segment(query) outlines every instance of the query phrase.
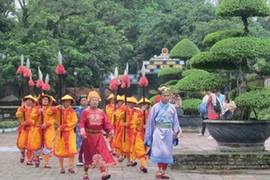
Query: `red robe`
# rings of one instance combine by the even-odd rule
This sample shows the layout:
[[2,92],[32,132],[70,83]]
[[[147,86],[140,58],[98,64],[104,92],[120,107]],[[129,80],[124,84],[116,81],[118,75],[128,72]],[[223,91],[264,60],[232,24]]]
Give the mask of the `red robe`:
[[106,115],[103,110],[96,108],[90,108],[88,109],[83,111],[80,120],[80,129],[84,128],[85,129],[87,138],[84,138],[82,144],[81,149],[82,147],[84,157],[85,165],[88,167],[102,167],[110,165],[115,164],[115,162],[108,148],[106,143],[102,132],[100,131],[104,130],[109,134],[113,132],[113,129]]

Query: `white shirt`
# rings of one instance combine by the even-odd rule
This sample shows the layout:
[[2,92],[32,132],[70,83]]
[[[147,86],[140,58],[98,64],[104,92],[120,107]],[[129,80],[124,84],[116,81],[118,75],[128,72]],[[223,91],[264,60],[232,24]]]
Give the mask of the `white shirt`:
[[202,100],[202,103],[207,103],[209,96],[207,95],[205,95]]

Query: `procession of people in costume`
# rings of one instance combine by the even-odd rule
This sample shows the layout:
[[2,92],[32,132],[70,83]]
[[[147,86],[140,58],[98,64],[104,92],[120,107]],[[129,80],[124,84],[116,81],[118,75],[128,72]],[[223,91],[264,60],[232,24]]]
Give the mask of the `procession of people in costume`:
[[[175,106],[169,103],[170,93],[168,86],[159,87],[160,99],[151,109],[152,104],[147,98],[143,97],[138,101],[134,96],[128,97],[124,95],[120,96],[115,93],[110,94],[107,99],[111,103],[107,103],[105,111],[98,108],[101,99],[99,94],[95,91],[91,91],[88,95],[80,95],[80,106],[75,110],[71,107],[75,104],[75,100],[68,94],[61,96],[59,105],[56,105],[56,101],[50,94],[42,93],[36,98],[31,95],[24,96],[22,104],[17,110],[16,115],[19,121],[18,136],[16,143],[21,155],[19,159],[20,163],[24,163],[26,158],[26,165],[33,165],[37,168],[41,166],[41,160],[44,160],[43,168],[52,168],[50,164],[50,159],[53,155],[58,158],[61,174],[66,173],[64,159],[68,159],[68,173],[75,173],[74,167],[75,157],[78,153],[78,166],[83,166],[84,172],[83,179],[89,179],[88,170],[92,168],[99,168],[102,180],[110,179],[111,175],[107,173],[109,165],[115,165],[117,160],[120,163],[126,163],[126,166],[133,167],[137,166],[137,159],[140,163],[140,170],[144,173],[148,173],[147,164],[147,159],[153,162],[157,163],[158,169],[156,176],[159,179],[169,179],[170,177],[165,174],[168,164],[173,164],[173,144],[177,146],[178,135],[180,131],[180,126]],[[61,66],[60,70],[64,73],[64,71]],[[145,80],[142,84],[146,85]]]
[[83,179],[89,179],[88,172],[88,168],[99,168],[101,173],[101,180],[110,179],[111,175],[107,174],[108,166],[116,164],[115,160],[121,163],[125,161],[127,166],[136,167],[138,159],[140,163],[139,169],[144,173],[148,173],[147,164],[147,159],[153,162],[157,163],[158,169],[156,176],[159,179],[169,179],[165,172],[169,164],[173,164],[173,156],[172,152],[174,142],[178,137],[180,130],[180,126],[175,107],[169,103],[170,92],[168,87],[163,87],[159,89],[161,100],[151,108],[152,103],[147,98],[143,98],[138,101],[134,96],[128,97],[112,94],[107,98],[108,102],[105,111],[98,108],[99,103],[101,100],[99,94],[95,91],[91,91],[88,95],[81,95],[80,100],[81,106],[74,110],[71,106],[75,104],[75,101],[70,95],[66,95],[61,98],[61,104],[56,106],[54,98],[47,94],[41,94],[38,98],[28,95],[23,98],[22,106],[18,108],[16,115],[19,120],[20,124],[18,131],[17,146],[21,152],[20,163],[24,163],[26,158],[26,165],[31,165],[40,166],[40,160],[44,159],[44,168],[51,168],[49,161],[52,154],[59,159],[60,173],[66,173],[64,159],[68,159],[68,173],[75,173],[74,166],[75,157],[79,152],[77,165],[84,165],[84,171]]

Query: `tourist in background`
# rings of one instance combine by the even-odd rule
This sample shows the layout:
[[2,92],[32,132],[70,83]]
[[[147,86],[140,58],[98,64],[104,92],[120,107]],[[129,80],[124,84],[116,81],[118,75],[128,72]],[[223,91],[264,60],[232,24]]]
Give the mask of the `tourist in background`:
[[234,111],[237,107],[234,101],[229,100],[229,99],[230,98],[226,97],[224,102],[222,104],[222,108],[221,119],[228,120],[232,118],[233,117],[233,113]]
[[[209,96],[208,93],[210,92],[205,90],[203,91],[202,92],[203,98],[201,103],[198,108],[198,109],[202,118],[202,121],[205,121],[203,120],[208,119],[207,110],[207,104]],[[202,129],[200,134],[199,134],[200,136],[204,136],[205,130],[206,128],[206,124],[203,122],[202,123]]]

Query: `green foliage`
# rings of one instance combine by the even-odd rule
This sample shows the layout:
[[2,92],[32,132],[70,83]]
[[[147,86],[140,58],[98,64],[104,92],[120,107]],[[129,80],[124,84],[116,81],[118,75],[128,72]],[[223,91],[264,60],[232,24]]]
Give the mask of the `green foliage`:
[[182,60],[187,60],[189,59],[196,54],[200,52],[200,51],[196,45],[191,41],[188,39],[183,39],[183,40],[176,44],[170,52],[170,57],[173,58],[178,58]]
[[[223,69],[228,70],[238,69],[239,67],[239,65],[237,61],[229,60],[225,59],[225,57],[218,56],[210,52],[200,52],[191,58],[189,62],[189,66],[192,68],[195,68],[209,70]],[[241,62],[244,63],[246,62]]]
[[0,124],[0,128],[13,128],[18,127],[19,124],[18,121],[1,121]]
[[158,96],[159,95],[155,95],[155,96],[152,96],[149,100],[153,103],[151,104],[155,104],[155,100],[156,96]]
[[206,35],[203,41],[203,44],[210,46],[214,45],[217,42],[221,40],[233,37],[238,37],[245,36],[244,31],[238,30],[222,30],[224,31],[219,31],[212,33]]
[[263,58],[259,58],[254,66],[254,67],[258,74],[265,76],[269,76],[270,74],[270,65],[268,61],[267,63],[267,60]]
[[165,84],[165,85],[170,86],[177,84],[177,82],[180,80],[169,80],[171,81],[167,81]]
[[180,80],[174,87],[175,88],[180,91],[198,91],[215,89],[224,87],[227,83],[225,78],[222,76],[217,74],[211,73],[207,73],[209,74],[195,74],[187,76]]
[[216,43],[210,50],[210,52],[219,58],[223,60],[230,61],[240,61],[244,59],[242,58],[251,58],[269,55],[270,53],[270,39],[264,39],[249,37],[241,37],[237,38],[230,38],[222,40]]
[[182,101],[182,109],[186,111],[198,111],[198,107],[200,104],[202,100],[200,99],[186,99]]
[[261,120],[270,120],[270,108],[266,108],[264,109],[260,109],[262,110],[258,111],[258,119]]
[[237,96],[237,89],[235,88],[236,89],[232,89],[229,93],[229,99],[233,101],[234,101]]
[[163,84],[167,82],[167,81],[174,80],[179,80],[181,78],[182,70],[181,68],[165,68],[161,70],[158,74],[158,76],[159,84]]
[[165,76],[170,76],[172,80],[173,79],[179,79],[181,77],[182,69],[180,68],[165,68],[161,70],[158,74],[158,78],[167,77]]
[[[105,73],[110,74],[116,66],[119,68],[119,73],[122,73],[126,62],[129,62],[130,68],[130,74],[137,73],[136,60],[136,56],[141,53],[146,61],[155,55],[160,53],[161,48],[166,47],[171,50],[180,40],[187,38],[196,44],[202,50],[207,51],[209,48],[202,45],[202,40],[206,34],[225,29],[236,29],[240,27],[240,20],[237,18],[222,19],[215,14],[216,7],[203,1],[193,0],[169,0],[163,1],[159,0],[155,1],[149,0],[137,0],[131,1],[125,0],[79,0],[75,1],[71,0],[45,0],[27,1],[27,5],[23,5],[19,9],[15,8],[13,0],[2,0],[0,3],[0,47],[1,51],[0,62],[0,87],[10,86],[14,90],[13,94],[18,95],[19,89],[21,83],[20,79],[16,75],[16,70],[20,64],[20,58],[21,54],[25,54],[25,59],[29,58],[31,62],[31,69],[33,73],[33,79],[37,80],[37,67],[40,66],[43,73],[50,75],[51,94],[57,94],[58,89],[57,85],[59,80],[55,73],[55,67],[57,63],[57,51],[61,50],[63,57],[63,64],[68,72],[63,76],[64,86],[74,86],[75,78],[77,78],[77,86],[81,88],[88,87],[98,86],[100,82],[99,75],[99,69],[105,65]],[[250,22],[250,33],[256,37],[261,37],[265,38],[270,37],[268,26],[268,19],[260,19],[260,22],[254,21]],[[73,73],[76,69],[78,73],[77,77],[74,77]]]
[[235,102],[238,107],[251,108],[249,109],[256,108],[268,108],[270,105],[270,89],[266,88],[262,89],[256,90],[253,90],[249,92],[244,93],[236,98],[235,101]]
[[206,74],[210,73],[204,70],[198,69],[189,69],[184,71],[183,70],[182,76],[184,77],[195,74]]
[[244,0],[246,1],[240,0],[222,0],[216,11],[216,14],[220,16],[238,16],[245,17],[264,16],[269,16],[270,14],[270,10],[268,5],[267,5],[265,0]]

